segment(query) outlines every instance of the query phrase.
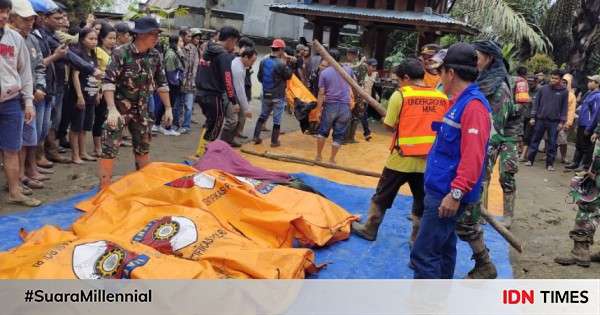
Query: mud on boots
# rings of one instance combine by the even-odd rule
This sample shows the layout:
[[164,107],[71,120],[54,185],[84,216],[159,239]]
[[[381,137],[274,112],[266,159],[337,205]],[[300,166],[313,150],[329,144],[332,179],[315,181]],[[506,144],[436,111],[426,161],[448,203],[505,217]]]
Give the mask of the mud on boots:
[[360,237],[369,241],[375,241],[377,237],[379,227],[382,221],[385,214],[385,210],[382,210],[376,203],[372,203],[368,211],[367,218],[363,224],[356,222],[352,222],[351,229],[353,233]]
[[[572,265],[577,265],[583,267],[590,267],[592,259],[590,255],[590,242],[584,242],[574,241],[574,245],[571,251],[569,256],[557,257],[553,260],[558,264],[567,266]],[[600,262],[600,252],[593,257]]]
[[464,279],[493,279],[497,278],[497,271],[495,266],[492,262],[489,253],[489,249],[486,248],[482,238],[478,238],[480,239],[468,242],[473,251],[472,259],[475,260],[475,265],[472,270],[468,272],[468,274]]

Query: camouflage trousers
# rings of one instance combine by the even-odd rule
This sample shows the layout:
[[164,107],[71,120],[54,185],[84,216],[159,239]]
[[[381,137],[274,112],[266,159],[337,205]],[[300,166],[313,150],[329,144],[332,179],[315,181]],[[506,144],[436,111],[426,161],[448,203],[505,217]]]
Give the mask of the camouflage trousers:
[[497,143],[491,142],[488,146],[488,155],[486,169],[486,173],[484,178],[483,187],[486,187],[480,201],[472,206],[466,208],[464,212],[457,222],[457,235],[464,241],[471,241],[483,236],[483,231],[480,225],[481,208],[482,204],[487,207],[487,202],[483,202],[487,200],[487,186],[489,185],[496,162],[499,160],[500,184],[502,188],[504,197],[504,213],[513,213],[514,202],[509,201],[514,199],[516,191],[516,184],[515,175],[518,171],[518,153],[516,141],[503,141]]
[[149,153],[151,138],[151,128],[153,124],[153,120],[149,116],[146,111],[131,115],[122,115],[123,120],[119,122],[116,128],[109,127],[107,123],[104,123],[102,137],[102,159],[115,159],[118,155],[119,149],[122,139],[122,133],[124,128],[127,127],[131,135],[132,139],[133,151],[135,155],[145,155]]
[[[569,233],[570,238],[577,242],[587,242],[591,244],[593,243],[594,235],[596,230],[600,224],[600,195],[593,200],[589,201],[585,201],[581,199],[581,195],[576,193],[572,190],[571,193],[578,207],[578,210],[575,219],[574,228]],[[594,150],[594,157],[592,167],[592,173],[597,174],[594,180],[596,188],[600,188],[600,179],[598,178],[600,175],[600,142],[597,140]]]

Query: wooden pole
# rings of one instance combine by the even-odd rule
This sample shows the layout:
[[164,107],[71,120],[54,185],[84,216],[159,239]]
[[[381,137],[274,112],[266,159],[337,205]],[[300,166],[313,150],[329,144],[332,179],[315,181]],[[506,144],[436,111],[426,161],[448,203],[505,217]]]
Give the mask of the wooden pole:
[[317,40],[313,40],[313,47],[320,55],[324,59],[333,67],[352,88],[352,89],[358,93],[363,100],[364,100],[383,117],[387,116],[386,115],[386,109],[381,106],[381,105],[359,86],[359,85],[343,68],[338,62],[334,60],[324,47]]
[[[320,166],[326,168],[340,170],[359,175],[380,178],[381,174],[374,172],[340,166],[338,165],[311,160],[290,155],[276,154],[267,152],[261,153],[244,149],[240,152],[269,159],[285,162],[294,163],[312,166]],[[524,252],[522,242],[492,216],[485,208],[481,207],[481,214],[484,218],[512,247],[520,253]]]
[[285,162],[295,163],[313,166],[320,166],[326,168],[335,169],[340,170],[359,175],[366,176],[375,177],[379,178],[381,174],[374,172],[340,166],[338,165],[322,162],[316,161],[294,156],[289,155],[275,154],[267,152],[261,153],[244,149],[241,149],[241,152],[244,153],[261,157]]
[[510,245],[520,253],[522,253],[523,249],[522,242],[518,239],[507,229],[501,224],[490,214],[489,214],[485,208],[481,207],[481,214],[484,218]]

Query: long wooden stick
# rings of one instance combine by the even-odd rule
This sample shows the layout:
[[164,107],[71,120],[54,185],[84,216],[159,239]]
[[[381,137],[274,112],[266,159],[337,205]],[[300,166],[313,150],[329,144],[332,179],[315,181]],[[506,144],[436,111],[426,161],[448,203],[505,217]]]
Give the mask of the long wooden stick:
[[320,55],[324,59],[332,66],[335,68],[335,69],[342,77],[361,97],[364,100],[373,108],[383,117],[387,116],[386,115],[386,109],[384,108],[356,82],[344,69],[327,51],[319,42],[318,40],[313,40],[313,47]]
[[299,157],[289,155],[275,154],[267,152],[262,153],[248,150],[242,148],[240,152],[244,153],[257,156],[280,161],[287,162],[295,163],[313,166],[315,165],[327,168],[340,170],[359,175],[366,176],[375,177],[379,178],[381,174],[374,172],[367,171],[359,169],[345,167],[333,164],[311,160]]
[[[262,153],[243,149],[240,152],[252,155],[279,161],[301,164],[312,166],[320,166],[326,168],[340,170],[359,175],[380,178],[381,174],[374,172],[340,166],[328,163],[320,162],[303,158],[290,155],[276,154],[266,152]],[[485,208],[481,207],[481,214],[484,218],[512,247],[520,253],[524,252],[522,242],[492,216]]]
[[494,218],[485,208],[481,207],[481,214],[484,218],[510,245],[520,253],[522,253],[523,249],[522,242],[518,239],[507,229]]

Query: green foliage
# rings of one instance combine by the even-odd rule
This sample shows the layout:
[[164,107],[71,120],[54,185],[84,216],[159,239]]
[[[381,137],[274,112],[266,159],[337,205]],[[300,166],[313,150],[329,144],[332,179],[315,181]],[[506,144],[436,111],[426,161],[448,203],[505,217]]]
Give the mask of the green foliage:
[[443,47],[448,47],[460,41],[458,35],[454,34],[448,34],[440,38],[440,45]]
[[393,68],[402,62],[405,58],[416,55],[417,42],[418,38],[418,34],[415,32],[409,32],[401,31],[397,30],[392,32],[388,37],[388,43],[387,47],[386,56],[384,67],[388,69],[392,69]]
[[558,67],[554,62],[551,57],[545,54],[536,54],[526,62],[526,66],[529,72],[530,73],[534,73],[543,72],[548,73]]
[[[541,0],[456,0],[455,9],[450,13],[455,17],[466,21],[478,28],[482,32],[476,37],[479,39],[491,39],[506,43],[512,43],[519,48],[525,41],[529,43],[534,52],[545,52],[551,49],[552,45],[548,39],[536,24],[537,15],[534,15],[535,10],[529,10],[533,2],[542,5]],[[524,10],[528,12],[529,18],[522,11]]]
[[506,43],[502,48],[502,54],[504,58],[508,63],[510,69],[507,69],[513,73],[516,69],[519,63],[518,58],[519,51],[518,50],[513,43]]
[[59,1],[66,6],[71,21],[86,21],[87,15],[94,12],[96,8],[102,7],[106,7],[111,6],[114,2],[114,0],[64,0]]
[[126,20],[134,20],[149,14],[153,14],[158,16],[164,19],[171,19],[176,17],[180,17],[188,15],[190,13],[188,8],[179,6],[174,8],[164,9],[160,7],[156,6],[150,6],[144,10],[139,10],[138,4],[133,4],[129,6],[128,11],[124,18]]

